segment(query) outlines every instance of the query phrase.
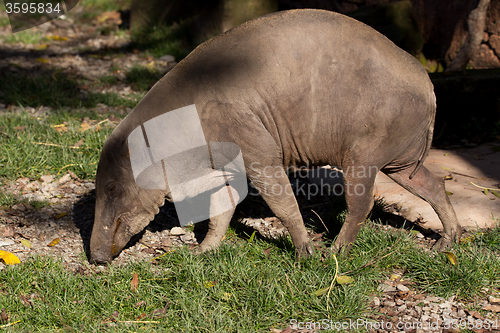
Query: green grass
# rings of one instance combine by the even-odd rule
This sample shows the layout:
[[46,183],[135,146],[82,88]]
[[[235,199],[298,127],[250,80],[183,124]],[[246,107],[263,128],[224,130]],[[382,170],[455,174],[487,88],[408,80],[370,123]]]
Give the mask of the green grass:
[[188,55],[201,41],[194,41],[189,32],[181,24],[175,28],[161,26],[157,27],[153,30],[144,31],[139,33],[132,34],[132,43],[131,47],[139,49],[144,51],[148,54],[158,57],[169,54],[174,56],[178,62]]
[[[10,23],[8,17],[0,17],[0,27],[5,27],[10,25]],[[2,10],[1,8],[0,10]]]
[[130,0],[117,0],[113,1],[105,0],[81,0],[77,6],[82,6],[84,10],[79,13],[73,13],[73,11],[70,11],[70,15],[76,15],[79,19],[80,17],[86,20],[91,20],[95,18],[102,13],[106,11],[114,11],[121,10],[126,8],[130,8]]
[[[37,119],[26,113],[0,116],[0,127],[2,131],[0,138],[0,177],[11,179],[16,179],[20,177],[28,177],[36,179],[45,174],[56,174],[70,170],[76,173],[80,178],[94,178],[100,151],[105,139],[111,133],[111,128],[104,127],[98,131],[92,129],[81,132],[80,128],[83,116],[89,116],[89,113],[67,112],[61,111],[42,119]],[[77,149],[68,148],[80,140],[84,143]],[[64,124],[65,132],[58,131],[54,124]],[[92,118],[100,120],[105,118],[101,115],[92,115]]]
[[[295,253],[289,237],[273,242],[256,239],[251,242],[233,233],[218,251],[197,256],[184,247],[165,255],[154,264],[150,262],[130,264],[120,267],[111,264],[104,272],[90,271],[86,274],[73,274],[51,259],[39,257],[0,271],[0,308],[5,308],[10,317],[9,322],[21,321],[13,327],[17,330],[25,332],[56,330],[86,332],[105,331],[114,332],[132,331],[165,332],[268,332],[272,328],[285,329],[293,318],[302,321],[316,321],[329,318],[334,322],[369,317],[371,313],[367,305],[379,282],[387,277],[396,268],[404,271],[404,278],[412,280],[411,288],[421,292],[430,292],[443,297],[457,295],[459,299],[469,299],[481,295],[481,289],[499,287],[500,263],[497,252],[473,242],[461,244],[455,251],[459,263],[454,267],[443,254],[429,253],[417,248],[411,234],[401,230],[389,231],[369,222],[363,228],[349,255],[339,255],[339,273],[348,272],[355,282],[344,285],[334,284],[330,295],[315,296],[314,292],[329,286],[335,274],[335,261],[331,254],[323,261],[319,253],[309,259],[296,263],[294,259]],[[138,274],[139,280],[137,292],[131,289],[131,281],[134,273]],[[32,305],[23,305],[21,295],[30,301]],[[149,323],[124,323],[140,319]],[[492,235],[496,237],[499,231],[497,226]]]
[[[4,43],[15,43],[32,44],[36,44],[46,40],[44,36],[41,32],[34,32],[29,30],[25,30],[17,33],[12,33],[5,35],[1,38]],[[8,24],[9,23],[8,18],[6,24]],[[4,20],[2,20],[2,25],[4,22]]]
[[126,72],[126,81],[131,84],[132,84],[135,89],[145,92],[163,76],[163,73],[155,69],[149,69],[144,66],[134,66]]
[[30,205],[35,209],[39,209],[43,207],[49,206],[51,204],[46,200],[41,201],[35,200],[31,200],[23,199],[20,197],[16,196],[11,193],[6,193],[0,192],[0,209],[7,208],[8,208],[18,203],[28,204]]

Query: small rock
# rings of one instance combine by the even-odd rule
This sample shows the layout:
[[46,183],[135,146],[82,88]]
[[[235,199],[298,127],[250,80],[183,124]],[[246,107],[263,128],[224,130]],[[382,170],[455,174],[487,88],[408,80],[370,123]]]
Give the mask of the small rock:
[[25,206],[21,203],[18,203],[12,206],[13,211],[14,210],[24,211],[26,210]]
[[439,304],[439,307],[444,309],[446,308],[448,309],[452,307],[450,306],[452,306],[450,302],[446,301],[446,302]]
[[492,297],[494,296],[489,296],[488,300],[489,302],[490,303],[494,305],[500,305],[500,298]]
[[387,314],[391,317],[396,317],[397,320],[398,313],[394,310],[390,309],[392,310],[389,310]]
[[3,228],[3,230],[0,229],[0,235],[5,238],[13,237],[14,235],[14,228],[11,226],[7,226]]
[[397,289],[393,287],[386,284],[380,284],[377,289],[377,290],[385,293],[396,292],[397,290]]
[[12,240],[4,239],[6,240],[0,240],[0,247],[5,246],[7,246],[15,244],[16,243]]
[[169,247],[171,246],[171,242],[170,238],[166,237],[168,238],[162,238],[161,241],[161,245],[165,247]]
[[68,174],[66,174],[58,180],[57,183],[61,185],[66,183],[70,181],[71,180],[71,176]]
[[185,243],[190,242],[193,238],[194,237],[190,234],[192,233],[187,233],[185,234],[180,236],[180,239]]
[[174,62],[175,61],[175,57],[171,55],[165,55],[157,59],[160,61],[170,62]]
[[383,301],[385,302],[383,303],[385,307],[395,307],[396,305],[396,303],[392,301],[388,300],[385,300],[387,301]]
[[49,183],[52,182],[54,177],[51,175],[43,175],[45,176],[41,176],[39,180],[45,183]]
[[183,229],[179,227],[173,227],[170,231],[170,235],[174,236],[178,236],[186,234],[186,231]]
[[404,292],[409,292],[410,290],[410,289],[402,284],[398,284],[396,287],[399,291]]
[[378,297],[374,297],[373,300],[374,305],[378,307],[378,305],[379,307],[381,303],[379,298]]
[[500,305],[495,305],[489,304],[484,307],[483,306],[483,310],[495,312],[497,313],[500,312]]
[[30,182],[29,178],[25,177],[17,179],[17,182],[24,185],[28,184]]
[[443,299],[434,296],[430,296],[426,298],[425,301],[432,302],[439,302]]

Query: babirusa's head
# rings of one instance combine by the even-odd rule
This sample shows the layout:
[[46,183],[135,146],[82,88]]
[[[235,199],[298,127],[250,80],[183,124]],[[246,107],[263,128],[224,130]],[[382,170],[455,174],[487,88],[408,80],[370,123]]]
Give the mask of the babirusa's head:
[[159,211],[159,207],[164,204],[166,190],[140,188],[135,182],[129,155],[129,150],[127,138],[113,133],[106,141],[101,154],[96,177],[96,200],[95,217],[90,244],[90,262],[100,264],[108,263],[122,251],[133,236],[141,232],[150,222]]

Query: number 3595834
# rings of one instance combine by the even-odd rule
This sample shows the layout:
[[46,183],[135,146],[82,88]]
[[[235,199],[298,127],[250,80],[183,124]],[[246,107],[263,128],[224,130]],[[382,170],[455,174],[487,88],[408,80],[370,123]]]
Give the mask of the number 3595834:
[[39,14],[43,13],[47,13],[49,14],[53,12],[60,13],[61,11],[59,3],[58,3],[53,7],[52,3],[42,3],[33,2],[29,3],[5,3],[7,14],[13,13],[17,14],[18,13],[33,13],[31,14],[39,13]]

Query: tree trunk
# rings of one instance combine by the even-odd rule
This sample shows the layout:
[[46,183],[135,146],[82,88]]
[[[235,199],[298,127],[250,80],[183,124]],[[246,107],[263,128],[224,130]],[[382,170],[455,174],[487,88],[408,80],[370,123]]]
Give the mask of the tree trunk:
[[456,56],[445,71],[458,71],[465,70],[469,61],[473,60],[478,51],[484,36],[486,21],[486,15],[490,0],[480,0],[478,5],[470,13],[467,21],[468,27],[468,35],[464,44]]

